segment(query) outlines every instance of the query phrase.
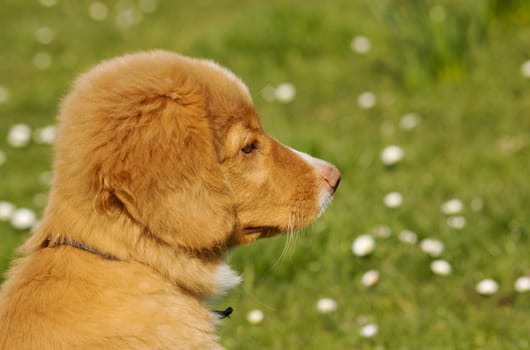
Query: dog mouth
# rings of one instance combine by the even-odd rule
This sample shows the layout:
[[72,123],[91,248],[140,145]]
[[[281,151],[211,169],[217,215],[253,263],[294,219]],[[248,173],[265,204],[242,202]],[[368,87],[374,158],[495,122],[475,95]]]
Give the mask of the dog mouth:
[[239,232],[238,239],[236,240],[237,244],[245,244],[253,242],[260,239],[274,237],[285,232],[291,232],[289,228],[285,227],[277,226],[269,226],[265,225],[261,226],[255,225],[257,226],[244,226]]
[[249,226],[243,228],[243,234],[246,236],[255,236],[256,239],[261,238],[271,237],[272,236],[280,233],[283,231],[279,228],[274,226]]
[[265,233],[271,231],[273,231],[273,227],[267,226],[248,226],[243,229],[243,233],[246,235],[251,234],[261,233]]

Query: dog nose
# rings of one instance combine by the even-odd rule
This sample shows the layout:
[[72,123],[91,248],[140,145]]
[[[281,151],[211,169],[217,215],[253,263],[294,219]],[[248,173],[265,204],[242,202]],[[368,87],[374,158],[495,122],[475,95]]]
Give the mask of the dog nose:
[[339,170],[334,166],[328,163],[326,163],[322,170],[322,174],[325,180],[332,190],[332,193],[334,193],[338,187],[339,184],[341,179],[341,174]]

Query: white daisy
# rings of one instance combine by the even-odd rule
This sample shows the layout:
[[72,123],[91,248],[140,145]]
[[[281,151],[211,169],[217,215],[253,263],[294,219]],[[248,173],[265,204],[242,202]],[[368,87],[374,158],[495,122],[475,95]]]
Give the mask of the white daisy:
[[257,309],[254,309],[247,314],[247,321],[251,324],[256,325],[260,323],[264,320],[264,314],[261,310]]
[[358,236],[354,241],[352,245],[352,250],[354,254],[354,255],[362,257],[371,254],[375,248],[375,242],[372,236],[367,234],[363,234],[363,235]]
[[52,56],[47,52],[38,52],[33,58],[33,64],[37,69],[41,70],[45,70],[49,68],[50,68],[52,61]]
[[432,261],[430,266],[433,273],[437,275],[446,276],[452,273],[452,268],[449,262],[439,259],[441,260],[436,260]]
[[55,35],[54,31],[50,28],[46,26],[44,26],[38,28],[35,33],[35,38],[38,43],[45,45],[49,44],[54,40],[55,36]]
[[369,38],[365,36],[361,35],[360,35],[353,38],[350,45],[352,50],[360,54],[365,54],[369,52],[371,48],[371,42]]
[[441,255],[444,249],[444,246],[442,242],[436,239],[428,238],[424,239],[420,242],[420,249],[432,257],[437,257]]
[[358,104],[359,107],[363,109],[368,109],[373,108],[376,104],[376,99],[377,101],[375,94],[371,92],[363,92],[363,93],[359,95],[357,100]]
[[384,200],[383,200],[386,207],[391,208],[397,208],[401,206],[403,202],[403,198],[401,194],[398,192],[391,192],[386,195],[385,194]]
[[463,202],[459,199],[455,198],[449,200],[442,204],[441,209],[444,214],[449,215],[454,215],[458,214],[462,212],[464,208]]
[[391,236],[391,229],[389,226],[383,225],[379,225],[381,226],[377,226],[372,229],[371,232],[375,237],[380,238],[387,238]]
[[280,102],[284,103],[288,103],[293,101],[296,95],[296,89],[294,85],[290,83],[286,82],[277,86],[275,90],[275,98]]
[[39,129],[34,132],[34,138],[35,142],[43,144],[51,144],[55,141],[56,133],[56,128],[54,125],[50,125],[43,128]]
[[106,4],[102,2],[97,1],[93,1],[89,6],[88,10],[90,18],[91,18],[96,21],[102,21],[106,19],[108,15],[108,8]]
[[410,113],[403,115],[401,119],[400,120],[400,127],[404,130],[411,130],[415,128],[418,124],[420,119],[418,115],[414,113]]
[[523,293],[521,292],[526,292],[530,291],[530,276],[522,276],[517,279],[514,284],[514,289],[518,292]]
[[375,285],[379,280],[379,276],[380,278],[379,272],[376,270],[370,270],[366,272],[365,272],[361,278],[361,284],[365,287],[371,287]]
[[464,228],[466,224],[466,220],[465,217],[461,216],[455,216],[447,218],[447,223],[449,227],[456,229],[462,229]]
[[36,217],[35,213],[31,210],[26,208],[21,208],[14,211],[11,216],[11,225],[15,228],[21,230],[25,230],[30,228],[34,226],[36,222]]
[[141,22],[143,19],[143,15],[136,7],[132,6],[126,6],[119,10],[115,20],[117,25],[124,28],[128,28],[136,24]]
[[491,295],[495,294],[498,290],[498,285],[496,281],[492,279],[485,279],[481,281],[476,285],[476,290],[478,294],[485,295]]
[[0,202],[0,221],[9,221],[11,218],[16,208],[14,204],[5,201],[1,201],[3,202]]
[[394,165],[401,161],[403,159],[404,153],[404,152],[401,147],[400,147],[396,145],[391,145],[386,147],[385,147],[381,153],[381,161],[382,161],[384,165],[389,166]]
[[530,60],[528,60],[522,64],[521,67],[521,74],[526,78],[530,78]]
[[375,336],[378,332],[378,327],[377,325],[373,323],[369,323],[361,328],[359,333],[361,337],[366,338],[371,338]]
[[317,311],[320,313],[325,314],[333,312],[337,309],[337,304],[335,300],[330,298],[322,298],[318,300],[317,305]]
[[29,126],[24,124],[17,124],[9,129],[7,137],[7,142],[13,147],[19,148],[28,145],[31,139],[31,130]]
[[402,230],[399,234],[399,240],[404,243],[411,244],[416,244],[418,239],[416,233],[412,231],[408,230]]

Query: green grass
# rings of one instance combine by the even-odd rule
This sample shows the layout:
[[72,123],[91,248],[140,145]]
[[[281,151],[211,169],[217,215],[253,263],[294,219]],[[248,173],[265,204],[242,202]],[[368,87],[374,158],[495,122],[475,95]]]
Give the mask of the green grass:
[[[76,76],[103,59],[123,53],[160,47],[190,55],[212,58],[236,72],[250,86],[265,129],[283,142],[337,164],[343,174],[341,186],[327,213],[285,249],[285,236],[234,249],[229,258],[231,265],[245,276],[243,284],[213,305],[222,309],[230,305],[236,310],[220,329],[223,344],[229,349],[516,349],[530,348],[530,293],[516,293],[512,286],[517,277],[530,273],[530,214],[530,80],[522,76],[520,66],[530,58],[530,4],[524,0],[448,0],[266,1],[220,1],[180,2],[159,0],[156,12],[143,14],[141,21],[124,29],[115,23],[119,10],[145,1],[106,1],[110,15],[99,23],[88,16],[89,1],[60,1],[49,9],[34,1],[5,0],[0,9],[0,84],[9,90],[9,99],[0,105],[0,148],[9,158],[0,168],[0,199],[41,212],[42,208],[33,203],[34,195],[48,190],[38,179],[41,173],[51,168],[51,147],[33,144],[23,149],[14,149],[5,142],[9,127],[20,122],[36,128],[53,123],[58,103]],[[397,237],[402,228],[417,232],[419,238],[434,237],[446,244],[442,258],[450,262],[454,271],[448,277],[434,276],[429,267],[431,259],[417,247],[401,243]],[[350,252],[354,238],[383,224],[391,228],[391,237],[376,240],[377,246],[371,257],[359,258]],[[5,271],[16,248],[28,235],[14,230],[7,222],[0,222],[0,270]],[[446,200],[457,197],[463,201],[466,226],[460,230],[449,228],[440,207]],[[296,99],[288,105],[264,100],[261,93],[264,87],[290,81],[296,88]],[[398,144],[405,152],[404,160],[394,168],[383,167],[379,157],[384,146]],[[488,276],[499,283],[499,292],[487,298],[475,293],[475,284]],[[372,49],[364,56],[351,51],[350,41],[359,34],[371,39]],[[380,283],[369,289],[360,286],[360,276],[370,268],[380,271]],[[323,316],[316,311],[316,302],[323,296],[337,300],[337,311]],[[404,194],[402,207],[390,210],[381,202],[385,194],[394,190]],[[398,126],[401,116],[414,111],[422,120],[416,128],[407,132]],[[369,90],[377,96],[376,107],[366,110],[357,107],[357,95]],[[37,43],[34,32],[43,25],[53,29],[55,38],[49,45]],[[33,66],[33,57],[40,52],[50,53],[52,61],[50,68],[41,71]],[[359,328],[367,321],[379,325],[379,333],[369,340],[359,336]],[[265,317],[260,325],[249,325],[245,316],[251,309],[263,310]],[[472,210],[470,203],[478,198],[484,203],[480,210]],[[442,22],[435,22],[441,11],[446,16]]]

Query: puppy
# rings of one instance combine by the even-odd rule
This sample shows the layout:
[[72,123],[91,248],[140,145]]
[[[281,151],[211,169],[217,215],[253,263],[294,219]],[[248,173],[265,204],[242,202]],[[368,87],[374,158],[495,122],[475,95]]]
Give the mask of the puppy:
[[237,285],[242,279],[223,262],[223,254],[232,247],[306,226],[322,213],[330,201],[340,181],[340,173],[333,165],[284,146],[263,132],[247,87],[231,72],[208,60],[190,58],[163,51],[154,51],[120,57],[100,64],[79,78],[61,106],[55,148],[54,177],[42,222],[22,248],[24,256],[15,261],[0,292],[0,349],[30,349],[221,349],[214,327],[218,315],[209,310],[204,300]]

